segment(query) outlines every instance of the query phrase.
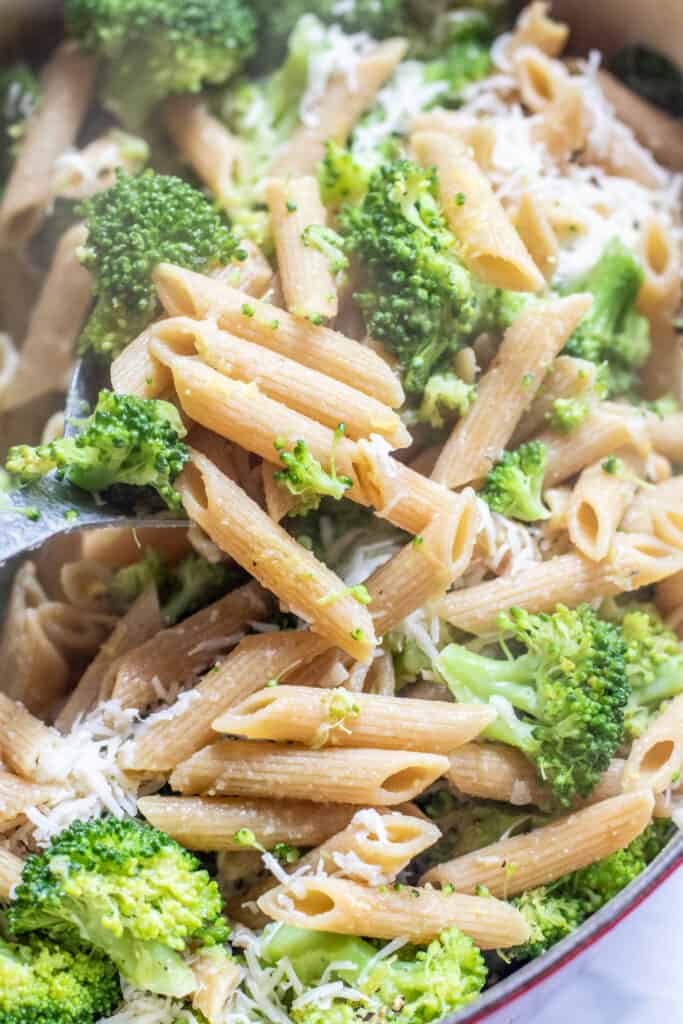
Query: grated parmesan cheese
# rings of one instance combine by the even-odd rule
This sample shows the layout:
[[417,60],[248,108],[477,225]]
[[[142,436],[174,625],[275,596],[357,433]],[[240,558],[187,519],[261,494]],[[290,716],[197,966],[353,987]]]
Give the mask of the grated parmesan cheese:
[[313,52],[308,65],[308,83],[299,107],[300,121],[307,126],[316,126],[319,122],[318,106],[332,78],[340,76],[344,78],[349,89],[353,92],[357,87],[357,70],[359,62],[376,44],[372,37],[362,32],[347,35],[337,24],[325,27],[313,16],[304,15],[299,24],[305,23],[304,30]]
[[185,1003],[172,999],[154,995],[134,989],[126,982],[122,980],[123,1002],[113,1015],[100,1019],[96,1024],[199,1024],[199,1020]]
[[352,150],[357,160],[371,159],[377,148],[394,135],[406,133],[415,117],[438,99],[448,84],[442,81],[425,82],[424,77],[424,67],[421,62],[410,60],[400,63],[389,83],[380,90],[376,98],[376,107],[371,114],[359,123],[354,132]]

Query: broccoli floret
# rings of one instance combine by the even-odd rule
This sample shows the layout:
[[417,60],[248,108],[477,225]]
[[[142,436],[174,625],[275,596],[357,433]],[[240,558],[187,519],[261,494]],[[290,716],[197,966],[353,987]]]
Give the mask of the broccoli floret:
[[227,225],[205,196],[180,179],[147,171],[133,178],[118,170],[116,184],[82,204],[78,209],[89,233],[80,259],[92,274],[96,305],[80,337],[80,347],[113,358],[153,319],[160,307],[151,277],[156,264],[168,262],[202,273],[213,267],[227,265],[232,257],[243,258]]
[[75,437],[64,437],[36,447],[21,445],[10,448],[6,464],[7,471],[17,477],[22,484],[38,480],[53,470],[76,486],[95,494],[116,484],[153,488],[170,508],[179,508],[181,504],[180,494],[171,485],[188,458],[188,450],[181,440],[186,432],[176,408],[166,401],[147,400],[102,390],[93,414],[81,423],[81,432]]
[[660,820],[652,823],[626,847],[593,864],[564,876],[552,884],[527,891],[511,901],[524,916],[530,928],[532,938],[526,943],[505,953],[515,961],[533,959],[568,935],[593,913],[600,909],[638,876],[665,846],[671,836],[672,828],[668,821]]
[[149,547],[141,560],[117,570],[113,575],[108,587],[109,596],[114,607],[119,613],[126,611],[151,583],[159,590],[166,576],[166,565],[157,551]]
[[440,429],[466,414],[476,397],[476,386],[467,384],[453,372],[433,373],[428,379],[417,415],[420,421],[429,423],[434,429]]
[[249,4],[243,0],[65,0],[66,27],[86,51],[95,53],[107,61],[104,92],[107,105],[129,126],[140,128],[156,104],[172,93],[198,92],[204,85],[222,83],[232,76],[254,52],[256,23]]
[[166,588],[167,596],[161,608],[162,622],[166,625],[172,625],[192,612],[219,598],[235,585],[239,578],[234,566],[225,562],[212,563],[198,555],[192,554],[168,570]]
[[344,251],[344,241],[339,234],[327,226],[311,224],[307,226],[302,233],[302,239],[305,246],[316,249],[326,257],[330,271],[334,276],[343,273],[348,267],[348,258]]
[[490,45],[494,32],[493,20],[482,11],[467,10],[455,12],[450,12],[437,21],[432,39],[426,45],[437,52],[424,66],[424,80],[428,83],[443,83],[443,89],[431,101],[429,105],[456,106],[465,87],[487,76],[492,68]]
[[555,399],[550,410],[546,415],[546,420],[550,428],[558,433],[569,434],[578,428],[587,417],[590,410],[589,402],[580,396],[570,398],[559,398]]
[[[285,440],[278,439],[274,444],[284,468],[274,474],[275,479],[298,499],[288,515],[294,516],[303,515],[318,508],[323,497],[329,496],[339,501],[352,484],[352,480],[346,476],[337,474],[333,454],[331,459],[329,472],[325,471],[319,461],[313,457],[304,439],[297,441],[290,452],[287,448]],[[343,426],[335,431],[338,438],[343,432]]]
[[195,988],[193,972],[180,955],[185,951],[225,942],[230,931],[221,915],[222,905],[218,887],[201,868],[197,859],[164,833],[131,820],[102,819],[75,823],[57,836],[43,853],[29,856],[8,910],[9,929],[17,935],[41,929],[58,941],[65,935],[76,934],[109,957],[132,985],[161,995],[184,997]]
[[575,281],[565,293],[589,292],[593,297],[593,305],[570,337],[564,350],[567,354],[592,361],[597,364],[605,363],[608,394],[622,395],[636,390],[637,372],[646,361],[650,351],[649,322],[636,311],[635,304],[644,276],[642,266],[633,253],[615,237],[606,246],[598,262],[582,279]]
[[489,473],[480,492],[480,496],[495,511],[508,517],[530,522],[548,518],[550,514],[542,500],[542,492],[547,452],[546,446],[540,441],[530,441],[511,451],[506,451]]
[[350,150],[341,146],[332,140],[327,140],[325,147],[325,155],[319,167],[318,175],[322,198],[325,205],[334,210],[338,210],[346,203],[357,204],[367,192],[371,170],[366,163],[356,158]]
[[[550,786],[559,802],[567,806],[575,796],[588,796],[609,764],[621,741],[629,686],[625,665],[626,645],[620,627],[597,617],[586,604],[572,610],[560,605],[551,614],[531,614],[518,607],[501,614],[498,619],[499,641],[505,658],[485,657],[455,643],[445,648],[434,664],[458,701],[490,703],[498,712],[498,719],[484,732],[485,737],[518,747],[535,765],[541,780]],[[526,652],[512,658],[506,644],[511,640],[521,645]]]
[[0,70],[0,190],[3,188],[11,172],[25,128],[26,122],[36,106],[39,96],[39,86],[36,77],[27,65],[19,63],[13,66]]
[[7,942],[0,938],[0,1021],[4,1024],[90,1024],[113,1011],[120,1001],[121,995],[118,972],[112,961],[98,952],[73,941],[62,941],[57,945],[40,936],[34,936],[21,943]]
[[370,965],[377,952],[376,946],[362,939],[283,926],[266,938],[263,947],[265,960],[273,964],[287,957],[302,984],[314,987],[326,971],[328,980],[341,980],[361,994],[360,998],[334,998],[329,1009],[321,1010],[314,1000],[298,1005],[290,1011],[291,1018],[299,1024],[327,1024],[331,1021],[346,1024],[387,1021],[393,1024],[412,1024],[436,1020],[468,1004],[480,993],[486,978],[484,959],[474,944],[456,928],[448,929],[426,947],[404,946],[397,955],[380,961],[373,969]]

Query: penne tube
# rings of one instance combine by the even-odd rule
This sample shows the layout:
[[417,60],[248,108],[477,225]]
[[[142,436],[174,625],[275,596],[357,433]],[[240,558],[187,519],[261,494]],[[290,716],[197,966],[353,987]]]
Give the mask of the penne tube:
[[655,451],[665,456],[675,463],[683,462],[683,411],[661,418],[654,416],[648,421],[648,431]]
[[183,702],[182,697],[169,709],[169,713],[148,720],[143,730],[122,754],[122,762],[127,770],[151,774],[169,771],[216,738],[211,723],[220,714],[263,687],[271,680],[278,680],[320,653],[328,645],[325,640],[309,632],[289,630],[245,637],[216,670],[208,672],[193,690],[196,696],[190,703]]
[[235,837],[242,828],[252,831],[258,843],[268,849],[282,842],[304,847],[317,846],[345,828],[357,810],[356,806],[340,804],[314,804],[307,801],[235,798],[213,799],[202,797],[149,796],[138,799],[138,808],[146,820],[188,849],[207,851],[237,851],[245,848]]
[[359,747],[447,754],[476,737],[496,716],[494,710],[484,705],[450,704],[438,708],[438,715],[430,702],[362,693],[350,693],[347,688],[313,691],[308,687],[287,685],[263,688],[213,721],[213,728],[216,732],[258,740],[291,741],[314,747]]
[[[113,574],[109,567],[94,560],[79,557],[74,561],[64,561],[59,572],[58,589],[69,604],[87,611],[98,611],[102,612],[113,611],[109,591]],[[61,552],[57,552],[58,557]]]
[[362,749],[333,749],[318,751],[295,746],[236,740],[222,740],[202,750],[175,768],[170,780],[172,788],[186,795],[230,795],[250,797],[268,795],[274,798],[303,799],[319,803],[327,802],[390,806],[411,800],[448,770],[448,758],[432,754]]
[[[216,543],[259,581],[288,605],[294,613],[310,623],[311,629],[359,660],[368,661],[376,644],[372,620],[367,609],[348,592],[338,577],[267,515],[244,491],[203,456],[194,451],[176,483],[188,513]],[[338,599],[330,601],[330,595],[338,595]]]
[[341,934],[359,935],[385,939],[403,938],[418,944],[428,944],[447,928],[457,927],[483,949],[504,948],[520,944],[528,938],[528,927],[522,915],[513,907],[492,898],[437,892],[430,889],[401,886],[397,889],[373,888],[344,879],[320,877],[301,877],[286,886],[279,886],[259,898],[258,906],[267,916],[295,927]]
[[514,225],[531,257],[546,281],[550,281],[557,269],[559,247],[557,238],[538,200],[529,192],[523,192],[514,217]]
[[274,466],[264,461],[261,465],[261,470],[266,512],[276,524],[289,515],[292,510],[296,505],[296,497],[278,482],[275,475],[277,471]]
[[644,790],[656,794],[661,794],[671,786],[674,781],[680,777],[683,766],[683,695],[679,695],[665,705],[643,734],[634,741],[625,766],[623,778],[623,787],[626,792]]
[[23,860],[13,854],[7,849],[0,845],[0,902],[9,902],[15,887],[20,883],[24,862]]
[[87,561],[95,562],[114,570],[138,562],[143,556],[146,547],[151,546],[155,548],[165,561],[176,562],[191,552],[187,530],[180,527],[138,527],[134,529],[117,527],[109,527],[84,531],[79,537],[81,548],[77,556]]
[[544,287],[544,279],[491,187],[489,182],[476,163],[468,154],[464,145],[450,135],[434,132],[421,132],[411,136],[411,143],[419,162],[425,166],[434,166],[438,173],[441,204],[450,227],[460,244],[462,258],[476,276],[490,285],[515,291],[536,292]]
[[683,548],[683,476],[678,475],[662,481],[655,486],[642,488],[628,507],[622,522],[622,529],[628,532],[650,533],[663,542],[675,548]]
[[594,404],[594,395],[597,383],[598,367],[587,360],[561,355],[554,360],[539,392],[528,410],[522,417],[510,441],[510,447],[515,448],[546,427],[548,418],[552,413],[554,404],[557,399],[575,398],[583,399],[590,405]]
[[374,434],[384,437],[393,448],[405,447],[411,443],[411,436],[394,410],[359,390],[273,352],[220,329],[210,320],[198,321],[188,318],[175,318],[159,323],[153,330],[150,340],[150,352],[161,357],[159,361],[169,364],[169,350],[182,357],[198,355],[203,363],[229,378],[256,384],[265,395],[333,429],[343,422],[346,436],[354,440]]
[[326,209],[322,202],[317,179],[311,176],[284,178],[272,178],[267,182],[266,193],[277,256],[278,269],[287,310],[295,316],[314,320],[334,318],[338,310],[336,274],[331,269],[329,256],[307,240],[307,230],[326,226]]
[[141,646],[124,655],[117,663],[110,694],[108,678],[103,679],[104,693],[100,688],[100,699],[115,699],[125,708],[132,707],[143,711],[172,685],[188,683],[214,662],[219,655],[237,643],[247,622],[267,616],[271,608],[271,600],[253,580],[174,626],[158,633]]
[[144,140],[127,134],[115,127],[89,142],[81,149],[70,149],[59,155],[54,164],[51,187],[53,197],[71,200],[85,200],[114,185],[118,168],[131,175],[139,173],[148,159],[149,149]]
[[163,109],[164,124],[185,163],[192,167],[198,177],[220,204],[227,203],[234,189],[234,170],[241,151],[241,142],[228,131],[221,121],[210,113],[205,100],[200,96],[185,94],[170,97],[165,103]]
[[643,470],[642,459],[630,457],[627,453],[619,456],[625,467],[625,472],[607,473],[599,461],[583,470],[572,492],[567,513],[567,524],[570,540],[583,555],[595,561],[601,561],[609,555],[617,529],[638,487],[636,474]]
[[407,42],[401,39],[387,39],[359,59],[351,75],[336,74],[332,77],[319,101],[274,157],[269,170],[272,175],[288,177],[313,173],[324,154],[325,142],[329,139],[343,145],[363,113],[370,108],[380,88],[388,80],[406,52]]
[[163,262],[156,268],[153,277],[162,304],[169,316],[188,316],[196,319],[213,318],[220,328],[352,386],[394,408],[402,404],[404,397],[398,377],[392,368],[373,350],[327,327],[300,320],[278,307],[256,299],[245,299],[244,293],[224,283]]
[[487,171],[491,164],[495,147],[495,127],[492,119],[481,119],[469,116],[460,112],[438,108],[416,115],[410,126],[411,135],[425,132],[452,135],[466,147],[469,153],[483,171]]
[[56,786],[30,782],[0,768],[0,829],[6,828],[8,824],[22,818],[23,814],[27,808],[53,802],[58,799],[63,792]]
[[651,319],[650,346],[650,355],[640,374],[643,396],[656,399],[664,394],[673,393],[677,398],[680,394],[683,381],[683,346],[679,332],[675,328],[673,320],[669,317],[657,316]]
[[393,658],[390,652],[384,651],[375,656],[366,680],[365,687],[366,692],[373,693],[383,696],[394,696],[396,689],[396,679]]
[[485,886],[493,895],[507,899],[528,889],[551,883],[564,875],[593,863],[625,847],[645,829],[652,817],[654,799],[651,793],[643,791],[616,796],[556,820],[527,834],[505,839],[430,869],[421,881],[454,886],[458,892],[475,892],[479,886]]
[[549,430],[540,434],[536,438],[547,447],[547,455],[544,487],[553,487],[575,475],[585,468],[623,448],[629,448],[641,454],[647,454],[649,446],[646,423],[637,411],[626,414],[610,405],[598,405],[576,430],[564,436]]
[[0,755],[5,766],[24,778],[39,781],[50,781],[40,778],[39,764],[40,754],[52,747],[59,735],[41,720],[30,713],[23,704],[13,701],[4,694],[0,692]]
[[550,3],[535,0],[523,8],[512,31],[505,41],[503,57],[508,61],[522,47],[533,47],[551,57],[557,57],[563,50],[569,37],[569,25],[549,17]]
[[[590,296],[580,294],[552,302],[533,306],[524,311],[506,331],[500,349],[478,386],[477,398],[466,415],[460,419],[442,450],[431,478],[452,488],[484,477],[502,453],[518,422],[529,407],[542,384],[548,369],[570,335],[590,306]],[[496,409],[496,416],[491,415],[491,409]]]
[[51,199],[52,174],[55,160],[74,143],[85,114],[89,106],[95,79],[96,63],[93,58],[82,53],[73,42],[64,42],[53,52],[41,76],[41,100],[28,121],[18,157],[0,204],[0,247],[18,247],[34,235],[42,223]]
[[681,256],[678,242],[668,224],[661,217],[653,217],[642,226],[639,241],[639,255],[645,275],[638,294],[637,304],[639,311],[654,321],[673,318],[680,305],[682,291],[681,272]]

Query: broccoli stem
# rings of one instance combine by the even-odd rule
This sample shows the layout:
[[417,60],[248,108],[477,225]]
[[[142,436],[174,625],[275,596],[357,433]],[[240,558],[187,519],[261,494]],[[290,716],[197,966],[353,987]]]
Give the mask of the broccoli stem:
[[350,984],[377,953],[376,949],[363,939],[339,934],[312,931],[289,926],[282,926],[276,930],[263,947],[262,955],[267,962],[276,963],[285,958],[289,960],[302,983],[309,984],[322,976],[330,963],[350,962],[353,967],[336,969],[335,975]]

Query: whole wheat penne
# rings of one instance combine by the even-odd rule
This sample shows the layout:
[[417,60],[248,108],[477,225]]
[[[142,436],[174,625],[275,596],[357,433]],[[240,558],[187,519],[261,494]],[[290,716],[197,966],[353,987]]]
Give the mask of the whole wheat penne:
[[441,204],[450,227],[462,246],[462,258],[477,276],[491,285],[516,291],[537,292],[543,287],[544,279],[491,187],[489,182],[476,163],[468,154],[465,146],[452,136],[433,132],[420,132],[411,136],[411,143],[419,162],[426,166],[435,166],[438,173]]
[[547,454],[544,482],[545,487],[552,487],[568,479],[586,467],[595,463],[622,448],[629,448],[646,455],[649,446],[647,427],[644,418],[632,410],[625,414],[610,404],[595,406],[581,425],[569,434],[564,436],[549,430],[538,435],[537,439],[546,446]]
[[642,459],[623,452],[619,457],[625,469],[616,473],[608,473],[600,462],[585,468],[580,475],[571,495],[567,516],[567,524],[570,540],[581,553],[595,561],[600,561],[608,556],[618,527],[626,509],[637,489],[637,473],[643,470]]
[[504,48],[504,57],[509,60],[521,47],[534,47],[551,57],[556,57],[562,52],[569,37],[569,26],[565,23],[554,19],[549,16],[550,4],[539,0],[535,0],[522,10]]
[[483,705],[449,704],[438,709],[438,715],[430,702],[362,693],[351,693],[345,688],[313,692],[307,687],[285,685],[260,690],[213,721],[215,732],[261,740],[292,741],[315,747],[357,747],[419,751],[446,755],[476,736],[496,717],[493,710]]
[[463,143],[480,168],[484,171],[489,169],[495,146],[495,123],[489,119],[472,117],[460,112],[437,108],[417,115],[411,123],[411,133],[434,132],[441,134],[450,134]]
[[141,646],[122,657],[118,662],[111,693],[101,694],[102,699],[114,698],[123,707],[147,708],[170,685],[190,681],[216,660],[217,656],[236,644],[246,622],[266,616],[271,606],[271,600],[255,582],[251,582],[198,612],[174,627],[162,631]]
[[309,632],[289,630],[245,637],[216,670],[208,672],[195,688],[196,697],[188,704],[177,703],[171,706],[169,714],[149,721],[145,728],[122,754],[122,762],[127,769],[151,774],[170,770],[216,738],[211,723],[222,712],[263,687],[271,680],[278,680],[325,649],[328,641]]
[[653,533],[657,538],[677,548],[683,547],[683,476],[677,475],[663,481],[652,487],[643,487],[629,506],[623,518],[622,528],[629,532]]
[[[569,336],[590,306],[591,298],[585,295],[577,295],[532,307],[522,313],[507,330],[497,355],[478,386],[477,398],[466,415],[459,421],[442,450],[431,477],[451,487],[456,487],[485,476],[504,449],[521,417],[530,406],[545,377],[547,371]],[[496,416],[491,415],[491,409],[496,409]]]
[[128,528],[114,527],[84,531],[80,536],[80,549],[74,557],[79,557],[116,569],[129,565],[142,559],[146,546],[153,546],[167,562],[175,562],[191,552],[186,529],[179,527],[166,527],[156,526],[149,528],[139,527],[134,530]]
[[181,356],[198,355],[204,363],[230,378],[257,384],[261,391],[273,399],[333,429],[343,422],[346,436],[352,439],[377,434],[385,438],[394,448],[407,446],[412,439],[397,413],[387,406],[360,391],[279,354],[221,330],[210,320],[198,321],[188,318],[175,318],[160,322],[153,330],[150,342],[151,354],[157,353],[157,338],[167,348]]
[[329,138],[343,145],[357,121],[372,104],[377,93],[405,54],[407,43],[401,39],[387,39],[358,60],[350,82],[349,76],[338,74],[333,76],[320,100],[284,145],[275,155],[270,168],[271,174],[286,176],[312,173],[324,154],[324,144]]
[[642,791],[613,797],[557,820],[530,833],[503,840],[466,855],[436,866],[427,872],[421,881],[452,885],[460,892],[475,892],[478,886],[486,886],[494,896],[509,898],[527,889],[551,883],[563,875],[593,863],[626,846],[645,829],[652,817],[654,799],[651,792]]
[[307,799],[311,801],[390,806],[411,800],[448,770],[448,759],[438,755],[418,753],[361,749],[334,749],[318,751],[296,746],[236,740],[222,740],[200,751],[187,761],[178,765],[170,778],[171,786],[185,795],[234,795],[250,797],[267,794],[275,798]]
[[80,149],[70,149],[59,155],[54,164],[51,185],[52,197],[73,200],[84,200],[112,186],[116,180],[116,173],[119,168],[128,174],[136,174],[141,170],[149,155],[146,143],[117,129],[113,128],[94,138]]
[[683,380],[683,344],[680,334],[676,329],[673,320],[667,316],[656,316],[651,319],[650,340],[650,355],[640,374],[643,395],[650,398],[657,398],[664,394],[673,394],[677,397],[681,392],[681,384]]
[[306,231],[326,225],[326,210],[322,202],[317,179],[311,176],[288,178],[273,178],[268,181],[266,191],[277,255],[279,273],[287,309],[297,317],[329,319],[336,316],[338,309],[336,274],[331,270],[329,257],[308,238]]
[[510,440],[510,447],[515,448],[546,427],[548,418],[552,413],[554,404],[557,399],[582,398],[592,404],[592,395],[595,389],[598,367],[587,360],[561,355],[554,360],[539,392],[528,410],[522,417]]
[[61,792],[58,786],[30,782],[0,768],[0,825],[3,829],[11,822],[21,817],[24,811],[29,807],[53,802],[59,798]]
[[520,944],[528,937],[528,927],[521,914],[513,907],[491,898],[463,895],[459,893],[445,894],[428,889],[403,886],[398,890],[368,887],[345,879],[301,877],[286,886],[279,886],[259,898],[258,903],[261,910],[271,918],[294,926],[315,930],[388,939],[403,937],[415,943],[425,944],[437,937],[446,928],[457,927],[474,941],[481,949],[503,948]]
[[87,611],[111,611],[112,607],[109,592],[112,580],[112,570],[107,566],[94,560],[79,557],[74,561],[64,561],[59,572],[59,587],[63,595],[70,604],[77,608],[81,608]]
[[39,769],[39,760],[41,753],[50,748],[58,739],[58,734],[41,720],[30,713],[24,705],[9,698],[0,692],[0,754],[5,765],[10,769],[25,778],[40,781],[49,781],[42,778]]
[[[194,452],[176,483],[188,513],[217,544],[265,586],[279,596],[300,617],[311,623],[311,628],[361,661],[368,660],[376,642],[370,613],[344,587],[340,579],[309,551],[297,542],[277,524],[237,485],[221,472],[205,457]],[[331,603],[327,600],[332,593],[342,595]]]
[[266,510],[273,521],[278,523],[289,514],[296,505],[296,497],[278,482],[275,475],[277,471],[273,465],[264,461],[261,466],[262,479]]
[[221,121],[210,113],[205,102],[201,97],[192,95],[177,95],[168,99],[164,105],[163,114],[164,123],[183,160],[193,168],[199,178],[220,203],[228,203],[234,185],[233,176],[235,165],[239,157],[241,142],[229,132]]
[[683,461],[683,412],[660,418],[654,415],[648,422],[648,432],[655,450],[677,464]]
[[[653,320],[666,319],[672,317],[680,305],[682,288],[681,279],[681,256],[677,242],[668,224],[660,217],[653,217],[641,226],[639,253],[645,277],[638,293],[638,309]],[[683,144],[681,150],[683,158]]]
[[43,220],[51,195],[51,178],[55,159],[73,144],[90,101],[96,73],[96,61],[82,53],[73,42],[65,42],[57,48],[46,65],[41,78],[41,100],[29,119],[16,163],[0,204],[0,238],[6,247],[18,246],[27,240],[37,231]]
[[0,845],[0,901],[5,902],[9,901],[15,887],[20,882],[24,863],[22,859],[16,856],[4,847]]
[[244,848],[234,836],[243,828],[253,832],[258,843],[268,849],[282,842],[304,847],[317,846],[344,829],[357,810],[357,806],[340,804],[315,804],[306,801],[233,798],[214,799],[202,797],[148,796],[138,800],[138,809],[150,823],[165,832],[188,849],[211,851],[236,851]]
[[538,200],[529,192],[524,192],[520,198],[514,218],[514,225],[531,257],[545,279],[550,280],[556,272],[559,249],[557,238]]
[[645,790],[658,795],[670,787],[675,778],[679,778],[683,767],[683,695],[679,695],[664,706],[658,715],[641,736],[634,741],[625,766],[623,778],[624,791]]
[[163,262],[155,269],[154,280],[161,302],[169,315],[214,319],[221,328],[361,390],[394,408],[401,405],[404,397],[398,377],[389,365],[371,349],[327,327],[300,320],[278,307],[256,299],[245,298],[245,294],[224,283]]

